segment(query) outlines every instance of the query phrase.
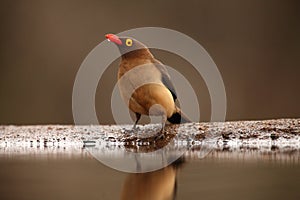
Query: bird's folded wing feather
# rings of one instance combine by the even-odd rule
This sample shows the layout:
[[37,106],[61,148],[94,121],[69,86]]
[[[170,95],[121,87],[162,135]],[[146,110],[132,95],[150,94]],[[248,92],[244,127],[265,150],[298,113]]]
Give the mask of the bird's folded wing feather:
[[156,60],[155,59],[154,63],[157,68],[158,68],[161,73],[162,77],[162,81],[164,85],[168,88],[171,93],[175,102],[176,98],[177,100],[177,96],[175,88],[172,82],[171,83],[170,75],[169,75],[167,70],[166,68],[160,61]]

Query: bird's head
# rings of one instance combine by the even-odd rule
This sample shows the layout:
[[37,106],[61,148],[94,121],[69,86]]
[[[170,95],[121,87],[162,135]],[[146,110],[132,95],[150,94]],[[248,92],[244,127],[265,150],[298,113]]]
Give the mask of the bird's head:
[[116,35],[112,34],[108,34],[104,36],[109,40],[107,41],[113,42],[118,48],[123,57],[129,56],[132,54],[145,54],[145,55],[149,54],[149,56],[153,56],[152,55],[146,46],[142,43],[132,38],[128,37],[119,37]]

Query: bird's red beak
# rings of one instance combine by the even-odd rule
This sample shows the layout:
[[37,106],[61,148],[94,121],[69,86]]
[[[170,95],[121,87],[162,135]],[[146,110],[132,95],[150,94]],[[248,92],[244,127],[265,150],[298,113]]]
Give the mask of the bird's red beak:
[[119,38],[119,37],[113,34],[106,34],[105,36],[108,40],[109,41],[113,42],[118,45],[122,45],[122,42]]

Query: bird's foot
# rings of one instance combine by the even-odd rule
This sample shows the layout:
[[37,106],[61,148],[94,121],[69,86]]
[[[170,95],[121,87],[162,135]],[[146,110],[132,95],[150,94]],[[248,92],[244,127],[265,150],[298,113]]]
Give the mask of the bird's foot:
[[166,135],[161,131],[159,132],[158,132],[156,136],[155,135],[154,140],[162,140],[166,138]]
[[166,137],[162,134],[158,134],[160,135],[155,136],[155,140],[162,140]]
[[137,131],[141,130],[140,127],[136,126],[135,126],[131,129]]
[[136,134],[136,130],[134,129],[124,129],[126,128],[122,129],[122,133],[124,133],[126,135],[135,135]]
[[124,129],[126,128],[122,129],[122,133],[123,133],[128,136],[137,136],[139,131],[142,130],[138,127],[134,127],[131,129]]

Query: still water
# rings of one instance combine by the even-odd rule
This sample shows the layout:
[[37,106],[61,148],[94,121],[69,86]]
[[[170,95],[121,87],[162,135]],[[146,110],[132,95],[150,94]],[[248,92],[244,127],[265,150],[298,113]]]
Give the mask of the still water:
[[153,199],[157,200],[164,199],[273,199],[300,199],[300,167],[299,152],[281,153],[268,153],[264,154],[256,150],[245,152],[224,151],[212,152],[204,158],[199,158],[189,155],[182,157],[173,164],[158,171],[137,174],[121,172],[110,168],[102,164],[83,149],[82,152],[74,154],[49,152],[45,154],[32,153],[28,154],[1,154],[0,159],[0,199],[28,199],[32,200],[39,199],[87,199],[91,200],[110,199]]

